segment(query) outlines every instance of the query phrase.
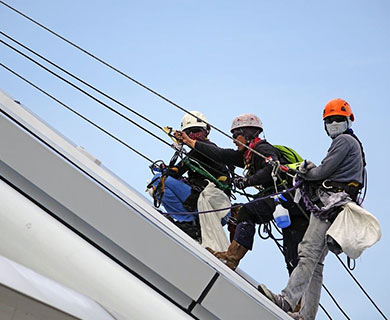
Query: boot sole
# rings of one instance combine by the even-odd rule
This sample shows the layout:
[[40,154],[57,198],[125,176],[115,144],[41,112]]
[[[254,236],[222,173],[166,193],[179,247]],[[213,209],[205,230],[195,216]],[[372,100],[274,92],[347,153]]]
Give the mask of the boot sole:
[[258,291],[262,293],[265,296],[272,302],[277,306],[283,310],[285,312],[291,312],[291,307],[285,299],[281,297],[281,299],[282,300],[278,301],[275,299],[275,295],[263,284],[259,284],[258,287]]
[[264,284],[259,284],[258,287],[258,291],[264,295],[266,297],[272,302],[275,304],[276,304],[276,302],[272,294]]

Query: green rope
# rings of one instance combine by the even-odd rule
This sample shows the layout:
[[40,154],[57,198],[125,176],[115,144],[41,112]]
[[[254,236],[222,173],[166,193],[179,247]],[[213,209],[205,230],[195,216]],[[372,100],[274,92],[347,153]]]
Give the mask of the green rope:
[[182,161],[184,161],[185,165],[189,167],[193,172],[195,172],[199,173],[209,180],[215,183],[217,187],[221,189],[222,190],[229,190],[231,189],[229,185],[223,183],[217,179],[205,169],[198,162],[194,160],[189,158],[186,158]]

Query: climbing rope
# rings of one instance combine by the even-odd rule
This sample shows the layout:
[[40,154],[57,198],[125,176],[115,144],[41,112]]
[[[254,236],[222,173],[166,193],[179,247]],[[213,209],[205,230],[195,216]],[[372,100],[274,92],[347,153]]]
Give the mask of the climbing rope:
[[[287,192],[291,192],[298,188],[301,184],[297,184],[292,187],[286,190],[283,190],[263,197],[257,198],[248,202],[248,204],[251,203],[259,201],[263,201],[269,198],[275,197],[279,195],[283,194]],[[192,212],[192,214],[203,214],[207,213],[223,211],[227,210],[241,206],[241,204],[236,204],[238,205],[234,205],[227,207],[218,209],[208,210],[204,211]],[[188,214],[188,212],[168,212],[165,214],[173,215],[171,214],[179,215],[183,214]]]

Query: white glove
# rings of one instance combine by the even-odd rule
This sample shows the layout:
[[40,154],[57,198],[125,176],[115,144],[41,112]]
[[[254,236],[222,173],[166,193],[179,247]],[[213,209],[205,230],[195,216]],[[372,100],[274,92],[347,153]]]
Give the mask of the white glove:
[[299,167],[299,169],[298,169],[301,174],[305,174],[312,169],[316,167],[316,165],[312,162],[309,160],[304,160]]
[[[153,197],[153,193],[154,191],[153,187],[149,187],[151,188],[148,188],[144,191],[147,192],[148,192],[151,197]],[[147,186],[149,185],[151,181],[148,179],[147,182]]]

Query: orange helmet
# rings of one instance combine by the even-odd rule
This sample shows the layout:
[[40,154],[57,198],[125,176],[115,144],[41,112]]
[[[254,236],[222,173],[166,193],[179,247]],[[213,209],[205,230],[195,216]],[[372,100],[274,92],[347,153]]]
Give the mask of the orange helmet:
[[345,100],[338,98],[331,100],[327,103],[323,112],[323,119],[327,118],[327,117],[335,115],[339,115],[347,117],[349,117],[351,121],[354,121],[354,116],[351,109],[350,105]]

